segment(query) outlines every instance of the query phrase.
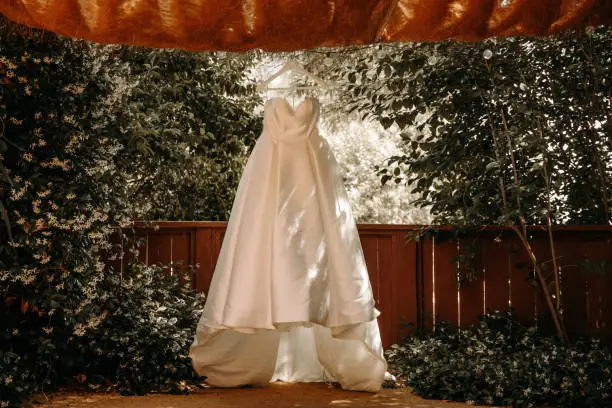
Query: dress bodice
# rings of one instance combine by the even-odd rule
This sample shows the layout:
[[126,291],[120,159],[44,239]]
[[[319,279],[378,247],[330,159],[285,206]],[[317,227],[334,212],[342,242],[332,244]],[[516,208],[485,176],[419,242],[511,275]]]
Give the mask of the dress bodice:
[[313,134],[317,132],[317,126],[319,115],[319,103],[317,99],[313,98],[307,98],[302,101],[295,110],[293,109],[287,100],[281,97],[278,97],[267,100],[264,111],[264,135],[271,139],[273,143],[294,143],[307,141]]

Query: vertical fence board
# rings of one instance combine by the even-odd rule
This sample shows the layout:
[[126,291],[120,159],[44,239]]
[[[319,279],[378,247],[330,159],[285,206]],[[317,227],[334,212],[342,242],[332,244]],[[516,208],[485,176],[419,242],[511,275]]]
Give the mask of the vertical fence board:
[[172,232],[167,233],[159,232],[150,232],[148,238],[148,254],[149,264],[169,264],[172,260]]
[[606,269],[604,273],[604,283],[602,295],[605,301],[604,309],[603,326],[601,332],[603,337],[608,339],[612,338],[612,261],[612,238],[608,236],[605,240],[604,253],[604,257],[606,264]]
[[510,279],[511,304],[517,317],[521,320],[527,322],[533,322],[534,316],[534,289],[529,279],[529,272],[533,265],[524,247],[516,236],[508,235],[509,239],[508,241],[511,248],[510,259],[510,268],[511,272]]
[[583,333],[587,325],[585,318],[587,312],[586,281],[586,275],[579,265],[582,259],[582,246],[573,239],[571,234],[564,233],[556,236],[557,242],[556,246],[559,264],[561,268],[561,279],[563,315],[567,330],[570,336],[575,339],[579,333]]
[[475,269],[477,279],[463,285],[460,290],[460,323],[462,327],[470,327],[478,322],[478,318],[483,312],[483,288],[484,280],[483,273],[482,250],[483,243],[481,238],[474,239],[465,239],[460,242],[460,248],[466,248],[465,245],[476,245],[476,254],[472,265]]
[[605,259],[610,259],[609,249],[606,241],[595,237],[588,237],[591,239],[585,240],[582,244],[585,256],[585,261],[589,261],[589,266],[586,271],[589,289],[588,303],[589,311],[588,325],[586,329],[588,334],[599,335],[605,335],[608,329],[605,324],[606,317],[605,313],[608,308],[611,286],[610,273],[603,268]]
[[497,234],[486,234],[483,239],[483,255],[484,257],[483,266],[485,270],[485,292],[486,302],[485,304],[487,311],[503,311],[507,309],[509,304],[510,292],[509,281],[510,259],[505,242],[506,237],[509,233],[501,236]]
[[372,239],[376,244],[376,268],[375,273],[372,277],[375,282],[375,291],[376,307],[380,310],[385,312],[380,315],[378,319],[380,326],[380,332],[382,341],[384,346],[390,346],[397,335],[397,325],[392,320],[393,299],[391,293],[392,280],[394,275],[393,266],[393,243],[390,234],[382,234]]
[[394,307],[392,294],[393,276],[395,274],[393,268],[393,247],[391,237],[378,237],[378,268],[377,272],[378,280],[378,294],[379,298],[377,302],[379,310],[384,311],[379,317],[381,336],[383,346],[387,347],[394,343],[397,336],[397,327],[400,323],[393,320],[393,315],[392,311]]
[[172,262],[176,264],[177,263],[182,263],[183,267],[193,263],[191,258],[191,254],[190,231],[177,231],[173,233],[172,248]]
[[420,317],[421,325],[420,329],[425,330],[433,329],[433,325],[436,320],[437,307],[434,288],[434,280],[435,278],[434,271],[435,247],[432,240],[427,239],[420,242],[421,251],[419,254],[419,260],[421,271],[417,272],[422,278],[420,285],[420,299],[421,315]]
[[434,268],[435,280],[435,289],[436,309],[437,319],[447,321],[454,325],[458,325],[458,307],[457,300],[458,292],[456,276],[456,261],[454,259],[457,255],[457,244],[455,240],[435,243],[435,264]]
[[[181,265],[180,268],[184,270],[189,265],[193,263],[191,257],[191,251],[190,232],[186,230],[173,231],[171,257],[172,255],[172,263],[176,265]],[[184,285],[184,277],[185,276],[181,275],[181,281]]]
[[404,239],[407,231],[403,230],[395,233],[394,242],[394,253],[396,253],[395,261],[393,269],[393,275],[390,280],[392,283],[392,302],[391,309],[386,312],[392,316],[391,324],[397,328],[397,333],[394,340],[399,341],[409,335],[410,331],[407,324],[411,324],[415,328],[418,324],[417,291],[416,266],[417,268],[417,244],[413,242],[404,243]]
[[195,261],[197,265],[196,272],[195,283],[196,291],[207,294],[209,289],[214,269],[213,256],[212,251],[213,247],[212,242],[212,228],[201,227],[196,229],[195,248]]
[[[546,280],[549,284],[548,288],[551,296],[554,296],[553,302],[557,302],[554,287],[554,277],[553,252],[550,245],[549,236],[547,231],[537,231],[530,242],[533,251],[536,257],[539,267],[543,273]],[[533,312],[534,320],[539,326],[542,315],[549,316],[549,309],[544,295],[541,286],[539,279],[535,279],[533,289]],[[555,254],[558,261],[560,256],[557,238],[553,233],[553,239],[555,239]],[[554,327],[552,321],[547,322],[551,329]]]
[[602,295],[605,303],[603,316],[602,327],[600,332],[603,337],[608,339],[612,338],[612,260],[612,238],[608,237],[605,241],[605,244],[603,248],[606,269],[604,272],[604,284],[602,287]]

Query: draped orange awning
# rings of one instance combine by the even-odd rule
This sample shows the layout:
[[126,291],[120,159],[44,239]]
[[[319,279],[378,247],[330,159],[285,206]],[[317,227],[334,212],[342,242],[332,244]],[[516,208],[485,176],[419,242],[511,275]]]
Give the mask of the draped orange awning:
[[64,35],[106,43],[118,43],[197,50],[215,50],[242,51],[255,48],[271,50],[290,50],[329,46],[357,45],[378,42],[417,41],[437,41],[451,38],[463,40],[480,40],[491,36],[534,35],[543,36],[586,25],[612,24],[612,0],[0,0],[0,12],[9,19],[28,26],[45,29]]

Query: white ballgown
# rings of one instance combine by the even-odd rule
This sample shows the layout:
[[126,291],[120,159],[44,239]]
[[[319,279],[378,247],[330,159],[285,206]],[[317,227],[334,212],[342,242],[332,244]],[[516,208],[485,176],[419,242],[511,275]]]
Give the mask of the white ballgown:
[[241,179],[204,309],[190,353],[195,371],[206,378],[209,385],[220,387],[234,387],[244,385],[262,386],[272,381],[302,382],[337,381],[344,389],[377,392],[381,387],[387,368],[383,353],[373,296],[357,230],[335,159],[327,143],[318,133],[319,104],[316,99],[306,98],[295,111],[284,98],[273,98],[266,102],[264,113],[264,129],[248,161]]

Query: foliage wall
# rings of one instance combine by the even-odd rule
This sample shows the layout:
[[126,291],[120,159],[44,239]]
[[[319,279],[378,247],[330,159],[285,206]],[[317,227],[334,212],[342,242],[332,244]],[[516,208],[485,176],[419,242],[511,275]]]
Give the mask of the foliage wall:
[[335,80],[345,92],[338,92],[336,112],[354,112],[379,122],[386,128],[397,126],[403,141],[403,152],[381,167],[380,174],[383,183],[394,181],[420,195],[417,205],[431,208],[436,223],[467,224],[505,223],[507,219],[525,218],[528,223],[543,224],[543,215],[550,204],[552,223],[574,223],[597,224],[610,222],[612,203],[612,84],[610,80],[612,67],[612,29],[602,27],[583,32],[538,39],[530,38],[494,39],[478,43],[450,42],[381,46],[338,52],[334,50],[308,57],[312,69]]
[[185,220],[226,220],[230,213],[234,195],[247,157],[261,131],[261,118],[252,113],[260,99],[253,89],[253,84],[245,80],[245,70],[254,63],[253,57],[221,54],[197,54],[167,50],[153,50],[122,47],[95,48],[95,68],[116,85],[100,111],[101,125],[107,133],[121,144],[123,152],[117,164],[128,177],[125,188],[133,219]]
[[189,289],[189,270],[178,265],[172,267],[133,265],[122,273],[108,269],[104,261],[119,256],[111,244],[110,235],[137,218],[226,218],[247,151],[259,129],[248,98],[240,99],[244,63],[238,60],[228,66],[221,56],[187,55],[172,52],[105,47],[67,40],[6,24],[0,31],[0,247],[0,407],[16,404],[29,395],[69,385],[134,393],[152,391],[182,391],[199,382],[187,355],[203,300]]
[[428,224],[430,219],[427,209],[419,208],[413,203],[418,198],[418,194],[411,194],[405,189],[400,189],[390,183],[386,185],[381,185],[379,176],[374,171],[375,167],[386,161],[389,157],[401,154],[401,138],[391,130],[386,131],[376,122],[360,122],[352,120],[348,124],[340,123],[330,127],[326,121],[322,127],[322,133],[329,143],[337,160],[354,216],[359,223],[388,224]]
[[0,251],[0,337],[2,404],[16,400],[28,392],[48,387],[60,372],[71,372],[69,360],[62,362],[61,357],[66,355],[66,345],[84,334],[84,329],[96,327],[102,319],[88,312],[97,292],[103,267],[99,252],[107,248],[106,239],[113,226],[125,223],[123,209],[112,204],[116,196],[111,189],[113,182],[122,182],[112,162],[119,147],[115,141],[90,131],[93,118],[90,113],[104,83],[90,83],[84,44],[76,44],[72,47],[61,41],[25,38],[6,28],[2,33],[0,64],[2,134],[0,139],[2,183],[0,200],[4,209]]

